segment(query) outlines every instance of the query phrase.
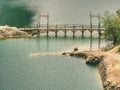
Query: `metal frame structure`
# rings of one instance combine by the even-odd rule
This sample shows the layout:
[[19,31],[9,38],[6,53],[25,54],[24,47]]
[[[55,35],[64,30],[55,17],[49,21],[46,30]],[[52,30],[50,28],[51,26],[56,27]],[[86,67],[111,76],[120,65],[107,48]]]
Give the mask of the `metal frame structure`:
[[40,18],[40,21],[38,25],[39,29],[41,25],[41,18],[44,17],[47,19],[47,25],[46,23],[47,27],[47,38],[48,36],[49,24],[49,14],[48,13],[45,15],[41,14],[37,17]]
[[100,50],[100,44],[101,40],[100,36],[101,38],[101,29],[100,31],[101,26],[101,22],[100,17],[101,19],[100,14],[99,12],[98,15],[93,15],[91,11],[90,12],[90,25],[91,31],[90,29],[91,37],[90,50],[92,50],[92,30],[93,32],[92,28],[93,24],[92,26],[92,18],[94,18],[94,17],[98,19],[98,28],[99,40],[98,47]]

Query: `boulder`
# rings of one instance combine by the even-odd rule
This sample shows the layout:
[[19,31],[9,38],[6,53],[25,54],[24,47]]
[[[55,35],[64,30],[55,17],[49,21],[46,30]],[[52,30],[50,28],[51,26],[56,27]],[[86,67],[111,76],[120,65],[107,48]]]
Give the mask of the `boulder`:
[[28,33],[21,31],[19,31],[19,29],[15,27],[4,26],[0,26],[0,36],[1,38],[6,37],[24,37],[29,36]]
[[67,53],[65,52],[63,52],[62,55],[67,55]]
[[69,54],[71,57],[75,55],[75,53],[71,53]]
[[95,65],[100,63],[103,58],[103,56],[100,56],[88,55],[86,59],[86,64],[95,64]]
[[74,47],[74,51],[78,51],[78,50],[77,46],[75,49]]

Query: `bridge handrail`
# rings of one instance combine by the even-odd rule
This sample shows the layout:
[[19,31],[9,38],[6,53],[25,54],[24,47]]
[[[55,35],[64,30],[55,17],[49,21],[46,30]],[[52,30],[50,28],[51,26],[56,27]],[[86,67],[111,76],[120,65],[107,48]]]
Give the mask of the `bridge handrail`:
[[[66,28],[64,27],[69,28],[73,28],[73,26],[76,28],[80,27],[78,28],[82,27],[80,28],[90,28],[90,25],[86,25],[78,24],[50,24],[48,27],[51,28],[56,28],[57,25],[57,28]],[[25,28],[29,27],[27,28],[37,28],[39,26],[35,25],[31,25],[33,26],[28,26]],[[46,24],[42,24],[41,23],[40,28],[47,28],[47,26]],[[98,25],[92,25],[93,28],[98,28]],[[101,28],[104,28],[102,25]]]

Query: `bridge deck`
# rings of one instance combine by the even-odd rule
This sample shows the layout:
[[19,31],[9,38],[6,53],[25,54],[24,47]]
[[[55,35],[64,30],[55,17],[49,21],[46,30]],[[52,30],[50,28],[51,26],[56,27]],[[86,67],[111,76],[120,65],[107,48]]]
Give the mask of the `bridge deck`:
[[[48,28],[50,29],[44,28],[19,28],[19,30],[24,31],[39,30],[43,30],[48,31],[46,30],[51,31],[55,31],[58,30],[56,31],[63,30],[91,30],[91,28]],[[104,28],[99,28],[101,29],[97,28],[92,28],[92,30],[99,30],[104,31],[106,29]]]

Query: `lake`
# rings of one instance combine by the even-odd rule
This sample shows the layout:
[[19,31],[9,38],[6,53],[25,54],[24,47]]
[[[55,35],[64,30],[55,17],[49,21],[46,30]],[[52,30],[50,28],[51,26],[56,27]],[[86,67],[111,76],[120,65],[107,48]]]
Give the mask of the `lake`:
[[[39,38],[36,37],[32,38],[11,39],[0,40],[0,89],[7,90],[58,90],[102,90],[102,86],[99,74],[96,66],[89,66],[85,64],[85,60],[81,58],[77,58],[68,56],[56,55],[50,55],[45,54],[40,56],[33,56],[30,54],[47,53],[54,53],[72,50],[76,47],[79,47],[80,51],[85,50],[90,48],[90,40],[89,38],[85,38],[83,39],[79,37],[75,37],[74,39],[71,37],[65,37],[67,38],[61,37],[56,38],[54,37],[48,37],[50,38],[45,37],[41,37]],[[98,47],[98,39],[94,37],[93,42],[93,47]],[[101,46],[103,45],[104,47],[105,43],[105,40],[101,40]]]
[[[45,37],[44,35],[39,37],[28,38],[10,39],[6,39],[0,40],[0,90],[103,90],[100,77],[96,66],[89,66],[85,64],[85,60],[81,58],[77,58],[68,56],[64,56],[56,54],[54,55],[47,53],[55,53],[72,50],[76,47],[79,47],[79,50],[90,50],[90,43],[89,32],[85,33],[85,38],[81,38],[80,32],[77,33],[75,38],[73,38],[71,33],[71,31],[65,39],[62,32],[61,31],[56,39],[51,32],[49,34],[49,38]],[[85,24],[89,25],[89,14],[91,10],[93,15],[98,13],[103,14],[103,12],[107,10],[115,13],[119,9],[119,5],[120,1],[118,0],[115,1],[111,0],[108,1],[102,0],[50,0],[0,0],[0,25],[6,25],[19,27],[23,27],[31,25],[36,25],[40,21],[39,14],[45,14],[49,13],[50,17],[50,24]],[[99,41],[97,37],[97,33],[93,33],[95,36],[92,41],[92,50],[99,50],[98,43]],[[103,39],[101,39],[101,45],[100,43],[101,48],[106,45],[106,41]],[[42,24],[46,24],[46,18],[42,18],[41,21]],[[97,19],[93,19],[93,24],[97,25],[98,21]],[[43,54],[38,56],[33,56],[30,54]]]

